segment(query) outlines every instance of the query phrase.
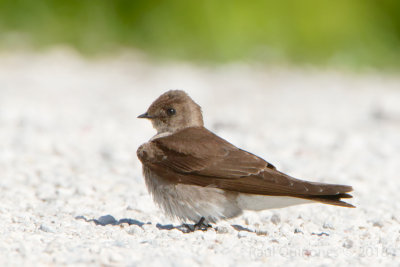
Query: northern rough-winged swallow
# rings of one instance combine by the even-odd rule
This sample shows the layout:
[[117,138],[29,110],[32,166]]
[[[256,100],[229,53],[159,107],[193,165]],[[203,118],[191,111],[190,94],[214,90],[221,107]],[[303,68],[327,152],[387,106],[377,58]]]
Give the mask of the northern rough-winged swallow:
[[142,163],[146,185],[154,200],[170,217],[186,221],[198,222],[195,226],[199,227],[215,222],[220,219],[226,219],[238,216],[245,210],[251,210],[256,211],[290,206],[299,204],[316,202],[346,207],[355,207],[340,200],[344,198],[351,198],[352,186],[312,182],[296,179],[279,171],[271,164],[259,157],[236,147],[208,130],[204,127],[201,109],[183,90],[172,90],[163,94],[151,104],[146,113],[137,117],[150,119],[157,133],[150,141],[140,146],[137,151],[138,157]]

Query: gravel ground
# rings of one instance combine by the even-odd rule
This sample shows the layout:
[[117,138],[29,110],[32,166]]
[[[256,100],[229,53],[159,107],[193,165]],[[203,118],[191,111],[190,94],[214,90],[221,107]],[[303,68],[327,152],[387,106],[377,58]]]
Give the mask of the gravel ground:
[[[394,265],[400,262],[400,99],[400,77],[374,73],[352,74],[326,70],[238,65],[208,67],[177,63],[161,63],[148,61],[137,55],[126,55],[87,61],[68,51],[58,50],[42,54],[18,53],[0,55],[0,265],[42,265],[179,266],[216,265],[221,266],[244,265],[280,265],[291,266],[314,265]],[[348,184],[355,188],[353,203],[358,208],[352,209],[314,204],[260,212],[249,212],[233,220],[220,222],[207,232],[184,233],[175,227],[180,223],[167,219],[153,203],[145,187],[136,153],[137,147],[155,134],[148,121],[139,120],[135,117],[144,112],[152,101],[167,89],[185,89],[203,108],[206,126],[234,144],[266,159],[283,171],[300,178],[317,181]]]

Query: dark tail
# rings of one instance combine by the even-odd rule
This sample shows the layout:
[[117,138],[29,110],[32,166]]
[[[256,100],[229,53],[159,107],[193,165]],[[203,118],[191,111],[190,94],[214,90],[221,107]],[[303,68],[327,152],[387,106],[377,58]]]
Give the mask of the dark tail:
[[[334,205],[339,206],[351,208],[355,208],[355,206],[341,200],[344,199],[352,198],[353,196],[347,193],[353,191],[353,187],[349,186],[336,185],[336,188],[340,188],[340,192],[338,189],[339,192],[335,194],[321,195],[313,195],[302,198],[308,199],[326,204]],[[329,186],[333,186],[331,185],[326,185]]]

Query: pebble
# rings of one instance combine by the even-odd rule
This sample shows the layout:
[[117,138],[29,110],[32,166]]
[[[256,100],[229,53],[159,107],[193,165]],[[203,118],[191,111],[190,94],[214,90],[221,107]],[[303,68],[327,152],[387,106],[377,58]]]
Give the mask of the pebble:
[[274,214],[270,217],[272,218],[270,219],[272,223],[276,225],[280,223],[281,221],[281,219],[279,215],[278,214]]
[[136,225],[131,225],[125,228],[128,230],[126,230],[128,234],[133,235],[139,235],[143,233],[144,231],[145,230],[141,227]]
[[46,224],[41,224],[39,228],[39,230],[50,233],[54,233],[57,231],[54,228]]
[[217,226],[215,229],[218,234],[225,234],[232,233],[233,231],[232,227],[228,226]]
[[249,237],[251,233],[247,231],[239,231],[237,235],[239,238],[244,238]]
[[334,226],[330,223],[328,222],[324,222],[323,227],[325,229],[335,230]]
[[351,241],[353,240],[347,239],[343,242],[343,245],[341,245],[345,248],[349,249],[353,247],[353,243],[355,242]]
[[375,221],[374,223],[373,221],[373,226],[376,227],[382,228],[383,227],[383,223],[380,221]]
[[144,224],[142,227],[142,229],[146,232],[150,232],[152,233],[157,232],[159,231],[157,227],[155,225],[151,224]]

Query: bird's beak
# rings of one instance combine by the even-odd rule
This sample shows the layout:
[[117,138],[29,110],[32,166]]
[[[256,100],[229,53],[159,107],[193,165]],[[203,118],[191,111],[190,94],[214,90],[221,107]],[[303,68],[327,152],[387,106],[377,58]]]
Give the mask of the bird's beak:
[[137,118],[143,118],[150,119],[153,117],[151,116],[146,112],[147,113],[144,113],[138,116]]

